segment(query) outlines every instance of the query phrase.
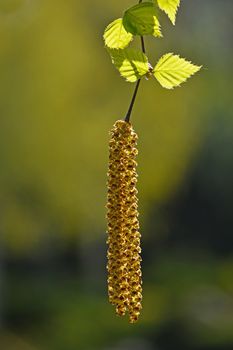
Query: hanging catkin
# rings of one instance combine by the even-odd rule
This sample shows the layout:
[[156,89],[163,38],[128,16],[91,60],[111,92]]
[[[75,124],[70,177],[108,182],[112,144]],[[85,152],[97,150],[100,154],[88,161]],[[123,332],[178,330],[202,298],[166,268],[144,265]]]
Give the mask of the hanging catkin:
[[108,182],[107,213],[108,237],[108,263],[107,267],[108,273],[108,288],[109,300],[111,304],[115,305],[117,315],[124,315],[127,310],[129,314],[130,323],[137,322],[141,309],[142,291],[141,268],[140,264],[141,260],[140,235],[139,230],[137,196],[137,188],[136,190],[137,177],[136,168],[137,164],[135,159],[138,152],[136,147],[137,143],[137,135],[134,131],[131,124],[122,120],[118,120],[111,131],[111,137],[109,143],[109,159]]

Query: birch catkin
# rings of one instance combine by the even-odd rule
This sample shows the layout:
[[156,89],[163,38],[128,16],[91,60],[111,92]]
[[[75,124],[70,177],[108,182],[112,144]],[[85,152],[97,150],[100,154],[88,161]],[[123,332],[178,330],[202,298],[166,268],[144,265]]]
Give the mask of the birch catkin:
[[128,311],[130,323],[137,322],[141,309],[142,291],[141,268],[140,264],[141,258],[140,238],[138,217],[137,192],[136,186],[137,180],[136,168],[137,164],[135,160],[138,152],[136,147],[137,143],[137,135],[134,131],[131,124],[122,120],[118,120],[111,131],[111,136],[109,144],[109,159],[108,182],[107,213],[108,237],[108,263],[107,267],[108,273],[108,290],[109,300],[111,304],[115,305],[117,314],[121,316]]

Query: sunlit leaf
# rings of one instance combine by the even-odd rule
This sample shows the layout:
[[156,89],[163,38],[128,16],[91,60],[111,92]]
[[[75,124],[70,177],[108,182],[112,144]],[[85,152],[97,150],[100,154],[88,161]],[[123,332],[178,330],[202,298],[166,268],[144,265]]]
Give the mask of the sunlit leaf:
[[122,22],[122,18],[119,18],[114,21],[108,25],[106,29],[105,28],[104,37],[105,45],[110,48],[117,49],[123,49],[128,46],[133,37],[133,35],[125,30],[125,29]]
[[184,82],[195,73],[201,69],[201,66],[197,66],[188,61],[184,59],[179,57],[179,55],[173,55],[172,53],[168,53],[161,57],[153,71],[155,77],[158,81],[164,88],[171,89],[179,85]]
[[158,37],[162,37],[160,28],[160,24],[157,17],[157,13],[156,8],[154,3],[150,2],[143,2],[132,7],[125,11],[123,18],[123,22],[125,29],[135,35],[152,35]]
[[166,13],[173,24],[174,26],[175,24],[177,11],[180,4],[180,0],[157,0],[158,5],[160,9]]
[[128,48],[123,50],[119,50],[113,49],[109,50],[112,60],[112,62],[119,71],[122,76],[129,82],[134,82],[141,78],[143,76],[148,73],[149,69],[149,65],[147,56],[141,51],[134,49],[130,49]]

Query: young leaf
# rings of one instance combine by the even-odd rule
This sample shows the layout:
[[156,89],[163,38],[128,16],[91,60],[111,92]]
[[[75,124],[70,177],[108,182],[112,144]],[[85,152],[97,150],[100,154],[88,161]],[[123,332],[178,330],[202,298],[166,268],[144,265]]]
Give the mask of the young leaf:
[[108,25],[106,29],[105,28],[104,37],[105,45],[110,48],[115,49],[123,49],[128,46],[133,37],[133,35],[125,30],[125,29],[122,22],[122,18],[119,18],[114,21]]
[[159,8],[167,14],[173,25],[175,25],[177,11],[180,4],[180,0],[157,0]]
[[171,89],[179,85],[184,82],[195,73],[200,70],[202,66],[198,66],[194,65],[190,62],[184,59],[179,57],[179,55],[173,55],[172,53],[168,53],[161,57],[154,69],[153,73],[155,77],[158,81],[164,88]]
[[123,18],[123,24],[126,30],[134,35],[152,35],[158,37],[163,37],[160,29],[160,24],[157,17],[156,7],[155,7],[154,3],[150,2],[143,2],[132,7],[125,11]]
[[112,62],[119,71],[122,76],[129,82],[135,82],[143,76],[149,72],[149,65],[147,56],[141,51],[134,49],[130,49],[128,48],[123,50],[119,50],[113,49],[109,50],[112,60]]

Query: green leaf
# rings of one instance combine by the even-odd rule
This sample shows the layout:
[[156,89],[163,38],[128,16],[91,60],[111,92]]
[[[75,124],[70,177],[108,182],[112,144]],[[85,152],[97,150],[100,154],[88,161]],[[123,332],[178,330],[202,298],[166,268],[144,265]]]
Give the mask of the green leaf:
[[123,18],[123,23],[126,30],[134,35],[152,35],[158,37],[163,37],[160,28],[160,24],[157,17],[157,12],[154,3],[150,2],[144,2],[139,4],[132,7],[125,11]]
[[179,57],[179,55],[173,55],[172,53],[168,53],[161,57],[154,69],[153,73],[155,77],[158,81],[164,88],[171,89],[179,85],[184,82],[195,73],[200,70],[202,66],[198,66],[194,65],[190,62],[184,59]]
[[104,32],[104,36],[105,45],[110,48],[117,49],[123,49],[128,46],[133,37],[133,35],[125,30],[124,26],[123,25],[122,18],[119,18],[114,21],[108,25]]
[[119,71],[122,76],[129,82],[135,82],[143,76],[149,72],[149,65],[147,56],[141,51],[140,50],[132,49],[127,48],[127,49],[122,50],[110,49],[109,52],[111,56],[112,60],[112,62]]
[[160,9],[166,13],[173,24],[174,26],[175,24],[177,11],[180,4],[180,0],[157,0],[158,5]]

